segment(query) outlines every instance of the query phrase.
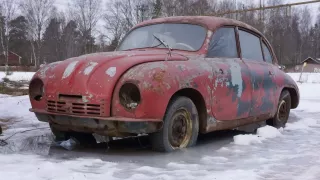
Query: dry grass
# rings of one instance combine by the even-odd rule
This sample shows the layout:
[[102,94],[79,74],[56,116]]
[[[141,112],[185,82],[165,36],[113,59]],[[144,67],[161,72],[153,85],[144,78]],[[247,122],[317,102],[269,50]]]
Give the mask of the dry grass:
[[6,94],[16,96],[27,95],[28,93],[28,89],[22,89],[23,85],[22,83],[12,82],[7,82],[5,81],[0,83],[0,94]]
[[7,130],[9,127],[10,126],[12,125],[16,122],[15,118],[11,117],[5,119],[1,118],[0,119],[0,126],[1,126],[3,131]]

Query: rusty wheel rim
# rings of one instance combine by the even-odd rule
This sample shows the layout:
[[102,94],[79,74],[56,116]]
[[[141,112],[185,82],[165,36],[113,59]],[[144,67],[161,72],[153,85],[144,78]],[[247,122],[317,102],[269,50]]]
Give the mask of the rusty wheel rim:
[[288,109],[286,101],[282,100],[279,106],[278,111],[278,120],[282,122],[286,122],[288,117]]
[[177,111],[172,118],[172,122],[171,124],[169,136],[169,139],[171,146],[175,149],[188,147],[187,146],[190,140],[192,133],[192,121],[190,117],[190,115],[188,111],[184,109],[180,109],[182,110]]

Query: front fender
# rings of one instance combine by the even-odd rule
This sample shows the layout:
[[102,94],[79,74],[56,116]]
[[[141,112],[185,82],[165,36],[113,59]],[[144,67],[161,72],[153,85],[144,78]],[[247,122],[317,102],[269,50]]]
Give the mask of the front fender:
[[[195,61],[190,60],[188,61],[169,61],[153,62],[141,64],[134,67],[129,70],[121,77],[116,86],[113,94],[111,112],[112,110],[112,116],[117,117],[121,117],[145,119],[163,119],[166,109],[171,98],[175,93],[182,89],[188,88],[192,88],[198,91],[204,97],[208,114],[210,111],[210,102],[212,102],[210,94],[210,87],[212,84],[212,70],[207,62]],[[141,99],[140,104],[133,110],[129,110],[120,104],[119,93],[121,86],[127,82],[134,83],[139,88]]]

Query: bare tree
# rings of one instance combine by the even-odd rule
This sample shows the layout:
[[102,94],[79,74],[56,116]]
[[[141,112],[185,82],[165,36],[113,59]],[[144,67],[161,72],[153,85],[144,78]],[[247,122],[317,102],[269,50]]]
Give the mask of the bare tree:
[[[54,5],[54,0],[25,0],[21,1],[21,10],[26,18],[28,22],[29,26],[29,28],[28,28],[34,54],[35,62],[35,66],[39,68],[40,62],[40,50],[42,46],[42,35],[44,32],[50,20],[52,15],[55,10]],[[36,47],[33,42],[34,40],[36,43]]]
[[[218,13],[228,12],[236,9],[236,5],[235,2],[228,0],[224,0],[220,1],[217,10],[218,8]],[[236,18],[236,14],[226,14],[228,15],[224,15],[224,17],[229,18]]]
[[301,44],[300,53],[300,59],[302,59],[302,57],[306,56],[310,53],[311,47],[310,48],[311,43],[312,43],[310,38],[309,33],[311,29],[311,17],[310,10],[308,7],[304,7],[301,12],[300,26],[301,40],[302,40]]
[[140,0],[142,1],[136,0],[118,0],[117,2],[119,6],[118,6],[120,10],[121,15],[124,21],[124,27],[125,31],[129,31],[133,26],[145,20],[150,19],[152,15],[151,16],[150,5],[150,1],[146,0]]
[[107,34],[104,36],[111,42],[111,46],[113,46],[110,50],[115,49],[123,35],[126,33],[126,27],[125,29],[126,23],[126,19],[122,12],[122,6],[123,6],[122,2],[118,1],[117,2],[113,1],[111,7],[109,4],[109,11],[104,15],[103,19],[105,24],[104,27],[107,31]]
[[107,12],[103,15],[104,27],[107,32],[104,35],[110,43],[108,50],[114,50],[124,35],[135,25],[145,20],[151,19],[156,16],[162,14],[161,7],[162,3],[158,0],[157,1],[151,0],[115,0],[107,2]]
[[9,48],[10,38],[9,33],[11,29],[10,22],[11,21],[15,18],[17,7],[16,2],[18,1],[14,0],[3,0],[1,5],[0,6],[0,12],[3,17],[3,28],[0,29],[0,38],[4,57],[5,55],[6,61],[6,72],[8,72],[8,68],[9,58],[8,59],[9,52]]
[[[191,10],[191,15],[205,15],[213,12],[209,12],[212,11],[211,7],[208,1],[209,0],[196,0],[196,1],[192,3]],[[216,4],[211,4],[214,5]]]
[[92,46],[91,47],[87,40],[91,38],[99,20],[100,20],[102,11],[102,0],[72,0],[70,4],[69,5],[71,16],[72,19],[77,23],[82,37],[85,45],[85,52],[83,53],[89,53],[93,51]]

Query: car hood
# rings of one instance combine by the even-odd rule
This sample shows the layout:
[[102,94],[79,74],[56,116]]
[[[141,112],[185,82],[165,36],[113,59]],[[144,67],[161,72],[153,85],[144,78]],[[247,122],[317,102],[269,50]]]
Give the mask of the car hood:
[[169,61],[184,61],[188,59],[186,56],[175,54],[168,56],[167,51],[120,51],[118,52],[112,52],[91,54],[73,58],[64,61],[52,63],[43,67],[35,74],[34,78],[40,78],[44,83],[45,95],[48,101],[49,100],[59,101],[59,96],[64,95],[76,95],[83,98],[77,100],[81,103],[86,103],[99,104],[107,102],[111,102],[112,94],[115,86],[118,80],[127,70],[136,65],[149,62],[162,61],[166,59]]

